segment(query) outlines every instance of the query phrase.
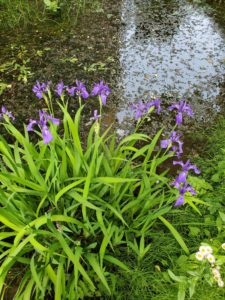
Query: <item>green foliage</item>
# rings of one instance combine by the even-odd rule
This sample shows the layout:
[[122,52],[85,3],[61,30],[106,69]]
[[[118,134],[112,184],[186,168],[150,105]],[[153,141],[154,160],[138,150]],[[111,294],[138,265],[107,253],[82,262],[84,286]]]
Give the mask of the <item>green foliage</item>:
[[7,89],[11,88],[11,85],[0,81],[0,96],[1,96],[3,92]]
[[[224,119],[220,119],[213,127],[209,129],[203,134],[200,134],[205,146],[202,150],[201,156],[196,159],[197,164],[201,166],[202,178],[189,176],[190,183],[198,193],[198,197],[194,201],[205,206],[201,208],[201,213],[193,222],[190,218],[190,213],[181,217],[181,220],[177,219],[177,222],[173,219],[173,223],[178,223],[182,221],[184,225],[188,225],[189,233],[185,232],[180,226],[177,226],[178,230],[184,236],[189,238],[188,244],[195,252],[201,243],[211,244],[216,258],[216,265],[221,267],[221,276],[224,280],[224,250],[222,250],[221,245],[225,240],[225,222],[224,199],[224,192],[225,188],[224,175],[225,157],[224,159],[225,145],[225,124]],[[224,289],[217,287],[217,284],[213,278],[210,265],[206,262],[198,262],[195,258],[195,254],[188,256],[181,255],[173,267],[173,270],[169,270],[169,276],[176,284],[178,291],[178,299],[205,299],[204,290],[207,294],[209,299],[223,299],[225,296]]]
[[59,5],[58,0],[44,0],[44,4],[45,4],[47,10],[49,10],[53,12],[57,12],[58,8],[59,10]]
[[116,134],[110,132],[110,128],[100,135],[100,124],[97,120],[89,130],[86,141],[81,140],[79,131],[80,117],[84,107],[80,107],[74,118],[68,113],[67,106],[59,103],[63,116],[62,129],[58,132],[55,124],[50,126],[54,138],[49,145],[39,141],[34,144],[30,141],[26,128],[22,135],[6,116],[3,124],[13,142],[9,144],[1,135],[0,140],[0,221],[2,225],[0,235],[0,290],[2,298],[7,289],[8,279],[14,268],[21,266],[21,278],[14,299],[43,299],[49,295],[53,296],[57,299],[82,299],[86,297],[113,295],[115,291],[116,279],[114,272],[118,267],[129,274],[130,268],[118,258],[122,249],[133,252],[139,264],[151,249],[150,236],[156,222],[161,220],[171,231],[184,250],[188,251],[184,242],[176,230],[163,216],[171,210],[171,204],[174,200],[174,194],[170,187],[166,170],[159,173],[158,169],[173,153],[163,153],[154,150],[162,133],[161,129],[152,140],[146,135],[135,132],[117,142]]
[[[15,58],[0,65],[0,72],[8,77],[11,77],[26,84],[28,80],[28,78],[32,76],[31,69],[29,65],[30,59],[28,58],[27,49],[23,46],[20,47],[20,48],[16,50]],[[4,89],[5,89],[9,87],[9,85],[3,85],[1,90],[3,93]]]
[[27,26],[33,22],[34,23],[39,19],[43,19],[43,7],[41,2],[40,1],[18,0],[14,0],[10,1],[6,0],[2,0],[0,3],[0,16],[1,26],[5,28],[14,28],[20,25],[23,26]]
[[225,213],[223,202],[224,202],[224,198],[225,182],[224,178],[225,162],[225,122],[222,118],[217,121],[217,123],[204,134],[205,146],[203,155],[197,159],[197,163],[201,166],[202,173],[204,177],[211,186],[210,190],[204,195],[202,195],[202,199],[204,196],[204,200],[210,204],[209,209],[211,213],[217,216],[219,211]]
[[104,71],[108,68],[106,68],[106,64],[102,62],[96,62],[98,63],[94,63],[89,66],[84,66],[84,71],[88,73],[99,71]]
[[30,25],[35,25],[43,22],[47,20],[53,20],[58,22],[66,20],[72,20],[76,22],[78,18],[88,6],[92,11],[98,12],[103,11],[101,5],[101,0],[38,0],[34,1],[26,0],[0,0],[0,23],[3,28],[9,28],[13,29],[19,26],[26,27]]
[[[187,299],[186,297],[188,294],[191,299],[198,289],[199,283],[200,285],[202,281],[210,286],[214,286],[214,289],[218,284],[218,277],[222,282],[224,286],[223,278],[224,274],[222,267],[225,262],[225,255],[224,251],[221,247],[221,243],[217,240],[214,240],[212,247],[213,255],[215,258],[215,263],[211,263],[205,258],[201,261],[197,261],[195,254],[188,256],[181,255],[177,261],[177,272],[182,275],[177,276],[170,270],[168,270],[168,274],[173,281],[177,283],[178,293],[177,299],[182,300]],[[213,275],[213,271],[220,275]],[[204,245],[207,246],[207,244]]]
[[[208,299],[224,299],[225,293],[224,288],[219,288],[216,282],[212,280],[212,275],[209,263],[196,261],[195,254],[188,255],[184,255],[177,246],[176,242],[170,234],[166,234],[160,227],[154,227],[152,234],[151,249],[140,263],[136,263],[134,257],[128,256],[124,253],[120,260],[125,262],[132,272],[128,273],[122,270],[115,276],[119,277],[117,288],[117,299],[138,299],[169,300],[182,299],[185,293],[185,299],[204,300],[208,295]],[[224,251],[221,247],[221,242],[215,238],[212,245],[217,259],[217,263],[221,266],[220,274],[224,280]],[[198,234],[193,237],[186,238],[191,249],[190,253],[196,251],[201,243],[202,236]],[[181,215],[180,219],[185,222],[191,222],[191,212],[187,215]],[[180,230],[183,234],[185,230]],[[210,243],[208,239],[208,244]]]

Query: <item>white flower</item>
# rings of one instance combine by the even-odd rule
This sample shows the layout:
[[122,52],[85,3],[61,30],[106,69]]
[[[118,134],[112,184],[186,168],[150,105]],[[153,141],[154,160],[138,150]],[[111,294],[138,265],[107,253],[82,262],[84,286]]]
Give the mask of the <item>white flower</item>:
[[212,273],[214,276],[215,277],[220,277],[221,276],[219,270],[216,268],[212,268]]
[[205,247],[207,254],[212,254],[213,253],[213,249],[209,246],[205,246]]
[[201,261],[205,258],[203,254],[199,251],[199,252],[196,253],[196,259],[200,261]]
[[225,244],[224,242],[221,246],[225,251]]
[[208,254],[206,257],[208,261],[212,264],[216,263],[215,262],[215,258],[212,254]]
[[204,256],[208,254],[207,247],[208,246],[200,246],[199,251],[199,252],[203,254]]
[[224,281],[221,279],[219,279],[218,282],[217,282],[219,287],[224,287]]
[[216,282],[217,282],[221,280],[221,276],[219,275],[214,275],[213,277]]

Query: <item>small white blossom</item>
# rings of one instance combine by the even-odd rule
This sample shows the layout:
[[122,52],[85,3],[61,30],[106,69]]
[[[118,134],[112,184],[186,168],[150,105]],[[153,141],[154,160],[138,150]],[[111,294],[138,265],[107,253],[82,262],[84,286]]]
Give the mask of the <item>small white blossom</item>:
[[221,276],[219,275],[214,275],[213,277],[216,282],[217,282],[221,280]]
[[224,242],[221,246],[225,251],[225,244]]
[[212,274],[216,277],[220,277],[221,276],[218,268],[212,268]]
[[208,246],[200,246],[199,250],[200,254],[201,252],[203,256],[204,254],[204,256],[208,254],[207,247]]
[[224,287],[224,281],[221,279],[219,279],[218,282],[217,282],[219,287]]
[[208,261],[212,264],[216,263],[215,262],[215,258],[212,254],[208,254],[206,258],[207,258]]
[[212,254],[213,253],[213,249],[209,246],[205,246],[205,247],[207,254]]
[[204,256],[200,251],[196,253],[196,259],[200,261],[202,261],[204,258]]

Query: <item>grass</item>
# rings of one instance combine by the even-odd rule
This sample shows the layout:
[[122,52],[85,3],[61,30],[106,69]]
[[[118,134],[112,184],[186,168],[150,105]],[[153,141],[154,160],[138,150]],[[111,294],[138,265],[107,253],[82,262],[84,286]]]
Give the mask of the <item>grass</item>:
[[94,11],[101,6],[101,0],[93,0],[95,1],[87,0],[37,0],[33,1],[27,0],[0,0],[0,24],[3,29],[13,29],[21,27],[31,27],[47,21],[56,23],[60,23],[65,21],[68,22],[72,21],[76,23],[79,16],[83,13],[85,9],[89,8],[89,10]]
[[[173,281],[169,276],[167,270],[172,269],[175,274],[181,274],[188,270],[184,262],[184,258],[186,257],[174,239],[171,233],[164,231],[166,229],[155,226],[155,230],[152,234],[151,248],[141,263],[138,264],[131,252],[128,258],[125,253],[120,259],[125,262],[128,267],[132,270],[131,275],[121,271],[119,283],[117,287],[117,299],[137,299],[170,300],[183,299],[178,297],[178,284]],[[205,217],[198,217],[189,209],[177,216],[175,221],[173,218],[173,223],[185,239],[191,253],[195,253],[202,241],[209,241],[211,238],[216,236],[216,230],[211,230],[211,226],[205,224]],[[196,287],[194,295],[190,298],[187,292],[185,299],[199,300],[224,299],[225,295],[225,292],[223,288],[218,288],[215,283],[211,287],[204,279],[200,279]],[[193,235],[194,234],[190,231],[188,223],[189,225],[198,224],[197,227],[202,233]],[[211,235],[206,235],[209,231]]]
[[[199,157],[195,159],[197,165],[200,166],[202,173],[201,175],[212,188],[201,189],[198,197],[207,202],[210,206],[202,206],[200,210],[203,215],[198,215],[187,207],[178,213],[171,211],[169,219],[183,237],[191,253],[195,253],[202,242],[210,243],[222,243],[225,239],[225,219],[220,217],[224,212],[224,199],[225,183],[224,179],[225,171],[225,122],[224,118],[220,118],[211,128],[207,129],[204,133],[196,134],[196,141],[204,142],[204,147],[201,148],[201,153]],[[121,276],[121,285],[118,290],[121,299],[140,299],[167,300],[184,299],[178,297],[178,284],[171,280],[168,275],[167,269],[173,270],[175,274],[184,274],[188,269],[182,261],[183,254],[174,239],[171,233],[167,233],[159,227],[158,230],[152,233],[151,251],[149,251],[142,263],[139,265],[133,260],[124,258],[127,264],[133,271],[131,276]],[[185,299],[200,300],[225,299],[225,292],[224,288],[220,288],[214,283],[211,287],[205,279],[201,279],[196,286],[194,295],[190,298],[187,293]],[[222,278],[225,276],[224,268],[222,265]]]

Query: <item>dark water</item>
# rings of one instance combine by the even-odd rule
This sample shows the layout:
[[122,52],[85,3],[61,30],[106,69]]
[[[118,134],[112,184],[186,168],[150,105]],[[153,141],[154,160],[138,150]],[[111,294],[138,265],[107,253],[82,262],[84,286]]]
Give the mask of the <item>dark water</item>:
[[221,93],[221,88],[224,84],[225,64],[225,52],[224,33],[220,27],[210,15],[204,7],[193,6],[186,0],[172,1],[125,0],[124,0],[121,8],[122,26],[120,30],[120,41],[119,58],[121,67],[120,82],[122,100],[118,116],[121,121],[127,116],[127,99],[133,102],[138,99],[148,99],[149,97],[174,96],[174,98],[184,98],[189,99],[199,118],[207,117],[208,110],[215,112],[221,111],[221,107],[216,100]]
[[[5,104],[16,116],[20,120],[26,121],[42,107],[42,103],[35,99],[31,89],[36,79],[41,81],[51,80],[55,83],[62,79],[68,84],[72,84],[76,78],[84,80],[90,89],[93,82],[103,79],[108,82],[113,91],[106,108],[105,122],[106,126],[118,119],[119,127],[125,128],[133,123],[129,108],[130,103],[141,99],[146,100],[150,98],[159,97],[170,100],[174,99],[187,98],[192,105],[195,112],[197,124],[210,121],[214,115],[224,111],[224,102],[225,46],[224,42],[225,34],[223,19],[219,18],[222,9],[207,5],[199,6],[185,0],[158,1],[152,0],[125,0],[117,1],[112,0],[103,2],[102,10],[88,12],[81,18],[78,24],[48,24],[28,29],[16,29],[12,32],[5,31],[1,33],[0,64],[11,59],[17,55],[16,50],[22,45],[26,48],[32,75],[25,86],[10,74],[2,74],[2,81],[13,84],[10,90],[5,91],[1,97],[0,104]],[[90,111],[94,109],[96,104],[93,98],[90,105]],[[73,104],[75,109],[75,99]]]

